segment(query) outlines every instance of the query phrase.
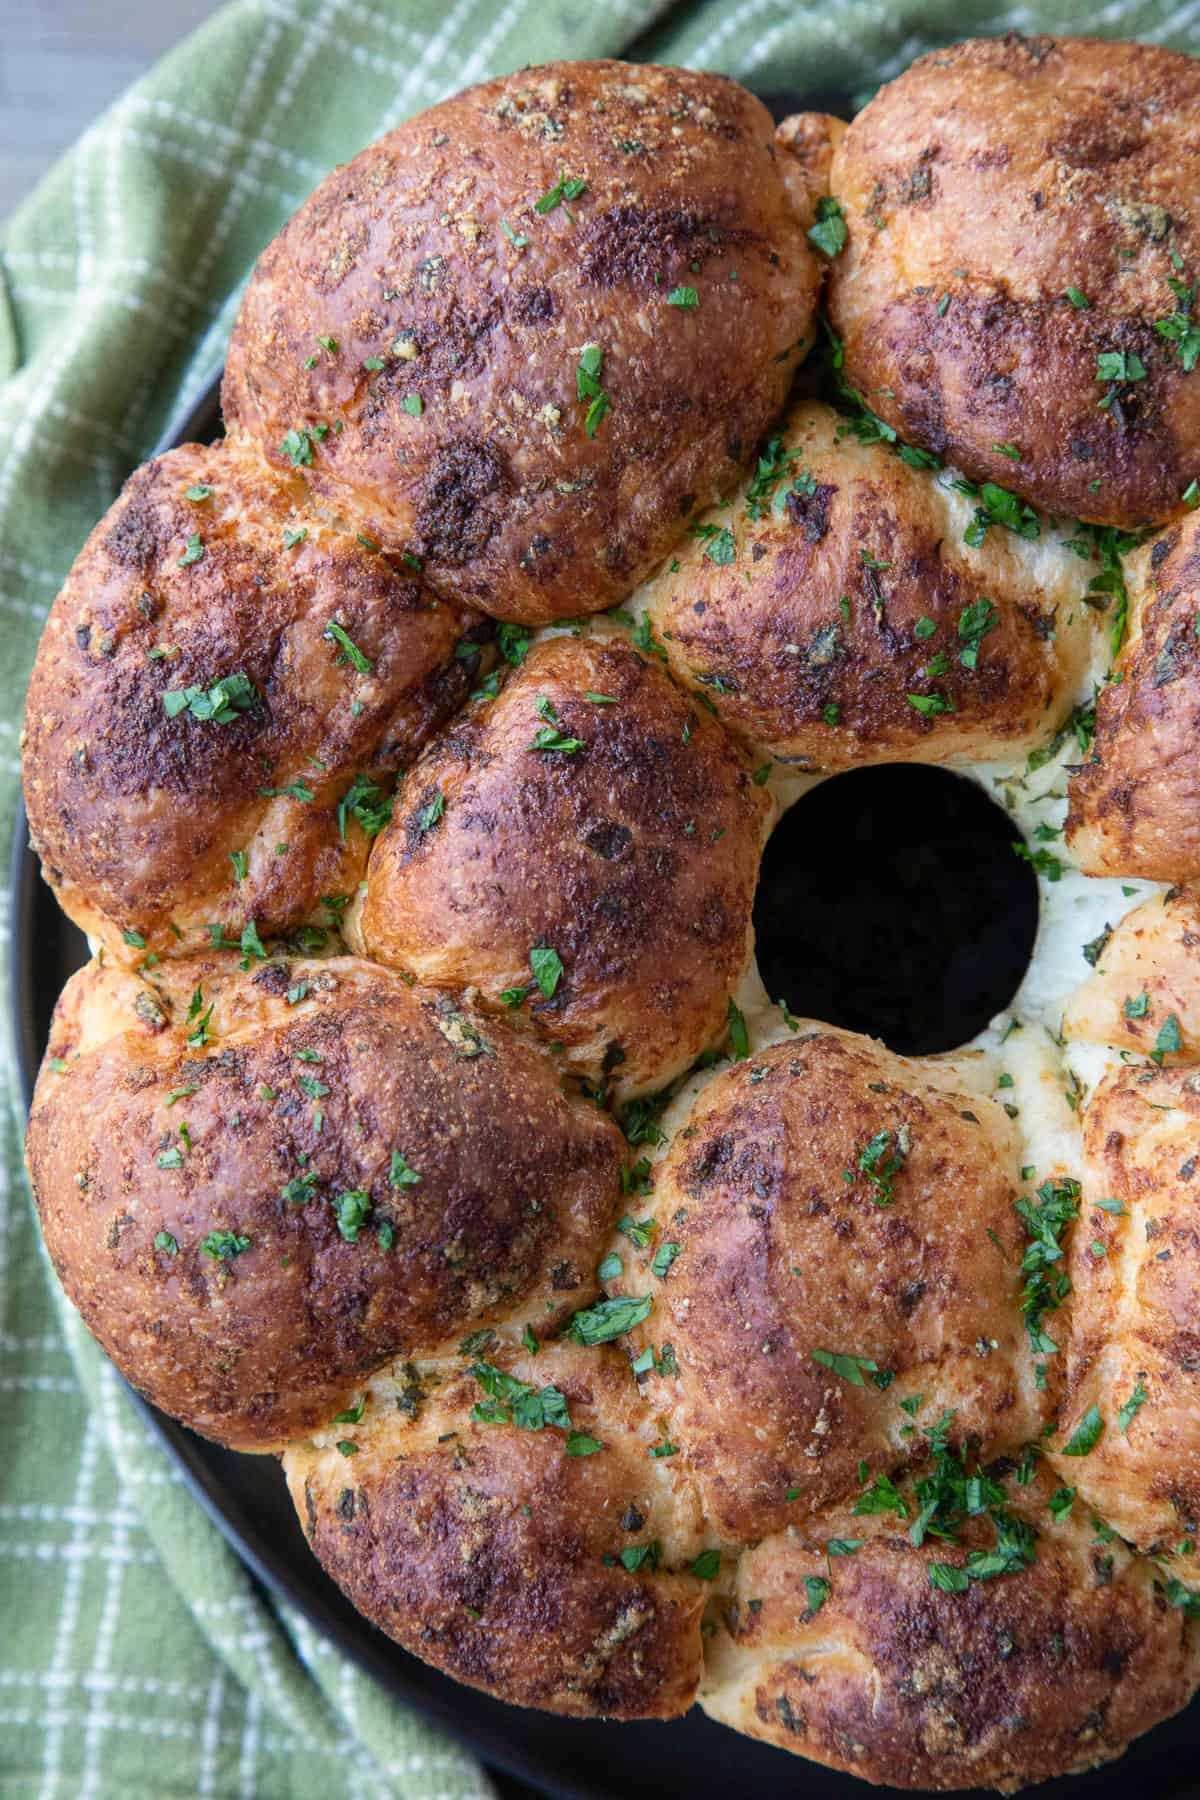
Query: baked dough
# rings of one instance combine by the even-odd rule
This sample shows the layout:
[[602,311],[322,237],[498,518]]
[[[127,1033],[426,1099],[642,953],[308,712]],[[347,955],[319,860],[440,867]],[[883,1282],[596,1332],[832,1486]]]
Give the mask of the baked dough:
[[[805,116],[770,134],[762,107],[721,77],[605,63],[526,70],[444,102],[331,176],[259,262],[229,354],[226,446],[177,449],[139,471],[84,550],[51,614],[31,684],[24,752],[28,818],[49,879],[95,951],[60,997],[30,1119],[27,1156],[48,1247],[64,1287],[124,1374],[160,1407],[228,1446],[278,1453],[313,1550],[367,1618],[437,1667],[498,1697],[578,1716],[673,1718],[689,1706],[829,1766],[916,1788],[1012,1787],[1101,1762],[1186,1701],[1199,1683],[1200,907],[1196,809],[1197,523],[1181,509],[1200,423],[1186,337],[1152,331],[1166,257],[1192,243],[1197,65],[1152,48],[1010,38],[926,57],[851,124]],[[764,837],[783,810],[844,769],[897,759],[955,766],[1005,806],[1041,880],[1039,942],[1020,992],[971,1046],[918,1058],[788,1011],[753,968],[751,913]],[[833,383],[783,403],[814,337],[818,268],[829,267]],[[1130,359],[1107,396],[1091,361],[1100,346]],[[1088,306],[1062,295],[1086,249]]]

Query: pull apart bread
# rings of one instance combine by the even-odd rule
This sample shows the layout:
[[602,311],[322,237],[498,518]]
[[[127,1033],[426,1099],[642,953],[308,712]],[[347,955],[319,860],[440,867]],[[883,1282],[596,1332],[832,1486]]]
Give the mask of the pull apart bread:
[[[224,378],[225,441],[174,449],[137,471],[84,547],[49,617],[29,689],[24,750],[28,823],[48,881],[94,951],[59,1000],[29,1122],[28,1161],[49,1252],[67,1293],[125,1376],[158,1406],[224,1445],[279,1456],[312,1549],[364,1614],[417,1656],[505,1700],[581,1716],[672,1718],[690,1707],[828,1766],[916,1789],[1009,1788],[1101,1762],[1190,1699],[1200,1671],[1200,919],[1200,323],[1200,66],[1158,47],[1013,36],[932,53],[880,92],[854,121],[771,118],[755,98],[720,76],[616,63],[553,64],[482,84],[419,115],[330,175],[263,254],[245,295]],[[961,1050],[914,1058],[771,1003],[753,966],[752,910],[763,844],[782,810],[837,772],[881,761],[947,764],[1009,808],[1042,882],[1035,960],[1009,1012]]]

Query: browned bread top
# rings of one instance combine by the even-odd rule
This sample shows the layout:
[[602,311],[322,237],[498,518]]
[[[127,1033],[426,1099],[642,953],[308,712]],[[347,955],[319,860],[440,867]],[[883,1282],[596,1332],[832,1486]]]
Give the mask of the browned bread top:
[[611,606],[668,550],[692,510],[731,486],[786,392],[798,359],[811,345],[819,266],[784,184],[767,110],[738,84],[717,75],[618,62],[550,64],[474,87],[409,121],[327,178],[260,259],[233,333],[223,399],[230,433],[255,440],[279,469],[295,467],[316,495],[386,547],[419,557],[436,591],[504,618],[536,623]]
[[1200,270],[1200,237],[1195,170],[1200,151],[1200,65],[1190,56],[1146,44],[1012,35],[932,52],[886,86],[855,120],[833,155],[831,181],[849,226],[849,243],[834,265],[830,294],[831,322],[845,343],[846,375],[875,410],[911,441],[1049,510],[1122,527],[1171,516],[1196,472],[1200,447],[1200,384],[1183,353],[1184,335],[1163,336],[1158,322],[1185,318]]

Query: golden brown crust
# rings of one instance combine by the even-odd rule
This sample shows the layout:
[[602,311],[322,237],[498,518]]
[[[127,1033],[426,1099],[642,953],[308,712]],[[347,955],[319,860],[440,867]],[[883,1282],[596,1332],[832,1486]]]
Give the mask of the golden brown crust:
[[[1009,1510],[1033,1524],[1039,1536],[1032,1565],[951,1593],[930,1582],[930,1564],[965,1565],[964,1549],[996,1542],[985,1524],[967,1522],[960,1547],[932,1540],[915,1549],[899,1521],[831,1513],[760,1545],[739,1564],[735,1598],[706,1653],[704,1710],[738,1729],[870,1781],[923,1790],[1017,1786],[1098,1764],[1120,1753],[1130,1740],[1187,1702],[1200,1680],[1195,1626],[1164,1601],[1151,1567],[1095,1532],[1082,1505],[1057,1521],[1046,1506],[1052,1484],[1041,1478],[1028,1490],[1008,1483]],[[828,1561],[825,1547],[831,1538],[868,1540],[857,1552]],[[805,1578],[829,1581],[831,1592],[815,1612]]]
[[[537,622],[606,608],[630,589],[673,543],[690,511],[731,485],[785,394],[798,357],[810,344],[819,270],[781,180],[767,110],[724,76],[615,62],[549,64],[469,89],[400,127],[324,181],[258,262],[231,343],[223,400],[231,433],[253,437],[281,468],[289,464],[278,448],[288,432],[335,424],[301,472],[313,490],[388,548],[418,554],[435,589],[503,618]],[[575,371],[588,344],[604,351],[600,382],[612,405],[589,439]],[[539,212],[565,179],[587,187]],[[696,289],[696,307],[668,303],[682,287]]]
[[[715,1527],[729,1540],[758,1538],[862,1487],[861,1463],[874,1475],[923,1453],[925,1440],[899,1402],[920,1393],[922,1425],[953,1407],[955,1439],[982,1442],[988,1455],[1038,1434],[1043,1411],[1016,1302],[1022,1240],[1015,1211],[1021,1150],[1003,1109],[970,1084],[969,1063],[897,1058],[871,1040],[832,1030],[806,1031],[721,1073],[701,1094],[657,1173],[654,1212],[659,1227],[646,1254],[655,1305],[642,1336],[672,1345],[679,1372],[648,1376],[647,1385],[682,1449]],[[827,1365],[830,1356],[869,1360],[875,1369],[848,1374]]]
[[[1193,1066],[1163,1070],[1137,1064],[1112,1071],[1100,1084],[1084,1112],[1085,1207],[1073,1237],[1070,1259],[1074,1319],[1068,1345],[1068,1383],[1054,1461],[1063,1480],[1077,1486],[1090,1505],[1139,1548],[1171,1547],[1200,1530],[1200,1144],[1200,1077]],[[1094,1406],[1104,1423],[1099,1440],[1086,1455],[1060,1453]]]
[[[476,990],[480,1002],[561,1046],[570,1070],[624,1098],[664,1085],[725,1033],[728,1001],[752,954],[751,910],[769,805],[744,756],[715,722],[619,637],[603,642],[565,637],[537,644],[495,700],[450,727],[432,743],[401,785],[392,821],[371,853],[366,899],[354,929],[365,954],[410,971],[434,987]],[[530,953],[538,945],[556,951],[563,969],[549,997],[535,982]],[[579,749],[538,751],[533,741],[556,734]]]
[[[414,1370],[402,1414],[386,1395],[370,1397],[362,1423],[343,1427],[355,1448],[342,1455],[327,1435],[323,1448],[296,1445],[284,1459],[293,1498],[317,1556],[367,1617],[407,1647],[456,1678],[518,1704],[583,1716],[670,1718],[686,1710],[695,1696],[701,1661],[700,1615],[707,1588],[686,1569],[697,1548],[694,1505],[675,1472],[648,1454],[653,1438],[637,1415],[636,1388],[619,1353],[549,1346],[536,1359],[489,1351],[491,1365],[537,1389],[552,1385],[569,1406],[571,1429],[602,1445],[593,1454],[570,1454],[565,1430],[480,1422],[471,1409],[490,1405],[479,1382],[452,1368]],[[631,1570],[619,1558],[640,1549],[645,1559]]]
[[[749,969],[756,870],[788,761],[816,774],[892,760],[1009,765],[1054,733],[1095,672],[1089,533],[1021,507],[1014,495],[1100,522],[1176,521],[1128,561],[1129,639],[1099,703],[1093,760],[1073,773],[1068,834],[1085,872],[1200,880],[1200,790],[1193,779],[1200,524],[1181,510],[1200,461],[1193,290],[1200,273],[1200,66],[1145,46],[1011,37],[937,52],[883,91],[851,128],[820,114],[782,124],[725,77],[615,62],[546,65],[470,89],[404,125],[327,179],[259,261],[238,321],[225,380],[230,442],[177,449],[140,469],[85,547],[51,613],[31,684],[24,748],[29,822],[58,898],[101,948],[60,997],[30,1119],[27,1156],[48,1248],[65,1289],[106,1351],[152,1402],[233,1449],[282,1452],[293,1499],[321,1562],[369,1620],[445,1672],[505,1700],[578,1716],[673,1718],[698,1695],[718,1720],[866,1779],[928,1790],[1032,1781],[1104,1760],[1188,1698],[1200,1680],[1192,1554],[1200,1535],[1200,1069],[1200,898],[1178,888],[1084,947],[1096,972],[1068,1004],[1053,1050],[903,1059],[854,1034],[764,1013]],[[809,344],[827,277],[850,383],[926,457],[807,400],[763,446]],[[724,1041],[671,1103],[637,1163],[604,1107],[659,1089]],[[850,230],[844,255],[814,255],[812,225],[835,194]],[[645,582],[645,616],[583,621]],[[491,662],[493,636],[512,668],[452,719]],[[310,954],[342,934],[367,956]],[[1030,1177],[1051,1197],[1038,1239]]]
[[[1156,322],[1181,311],[1169,280],[1191,283],[1200,272],[1200,218],[1196,213],[1195,170],[1200,151],[1200,67],[1191,56],[1153,46],[1011,35],[932,52],[883,89],[851,126],[834,157],[831,182],[846,216],[850,242],[832,269],[829,310],[844,343],[846,374],[872,406],[908,439],[1048,510],[1123,527],[1176,513],[1200,455],[1200,376],[1186,372],[1178,344],[1156,332]],[[1123,366],[1145,376],[1113,383],[1098,378],[1098,358],[1113,353],[1138,360]],[[1086,308],[1071,304],[1069,288],[1086,297]],[[1004,444],[1019,448],[1019,462],[1003,455]]]
[[[256,457],[220,445],[172,450],[137,471],[85,545],[49,615],[29,686],[24,739],[25,794],[31,834],[61,905],[118,958],[171,952],[214,920],[276,933],[316,914],[322,894],[351,892],[364,869],[368,842],[351,814],[341,835],[335,809],[356,775],[368,775],[382,788],[467,692],[472,667],[454,657],[455,645],[482,622],[396,574],[381,557],[303,509],[300,484],[279,479]],[[233,708],[225,722],[168,712],[164,695],[194,687],[204,690],[237,673],[253,683],[253,705]],[[323,634],[338,624],[371,668],[361,672],[344,649]]]
[[622,1138],[597,1109],[568,1098],[539,1052],[441,996],[410,989],[400,977],[350,958],[265,964],[239,975],[229,958],[165,963],[153,981],[93,964],[72,979],[59,1003],[30,1118],[27,1155],[48,1249],[70,1298],[119,1367],[157,1406],[231,1447],[265,1450],[326,1422],[354,1381],[393,1355],[432,1350],[473,1327],[526,1308],[549,1325],[595,1293],[594,1264],[616,1206]]
[[1130,604],[1128,638],[1115,666],[1115,680],[1100,691],[1091,756],[1071,778],[1067,837],[1084,873],[1186,882],[1200,875],[1200,756],[1197,752],[1197,692],[1200,687],[1200,640],[1195,627],[1200,608],[1200,513],[1161,533],[1125,563]]
[[883,444],[864,445],[831,408],[802,400],[783,425],[769,483],[752,479],[729,507],[713,511],[652,582],[646,604],[678,677],[716,703],[722,721],[762,752],[828,772],[880,761],[967,762],[1016,755],[1055,729],[1076,696],[1091,648],[1092,628],[1080,594],[1087,583],[1078,557],[1053,540],[1047,523],[1033,542],[995,523],[977,549],[963,541],[975,510],[944,477],[910,467]]
[[[1116,925],[1102,946],[1088,945],[1095,957],[1095,973],[1071,994],[1064,1013],[1062,1035],[1069,1040],[1109,1045],[1149,1056],[1157,1051],[1166,1063],[1196,1059],[1200,1051],[1200,895],[1179,888],[1138,906]],[[1173,1047],[1157,1050],[1165,1031],[1164,1045]]]

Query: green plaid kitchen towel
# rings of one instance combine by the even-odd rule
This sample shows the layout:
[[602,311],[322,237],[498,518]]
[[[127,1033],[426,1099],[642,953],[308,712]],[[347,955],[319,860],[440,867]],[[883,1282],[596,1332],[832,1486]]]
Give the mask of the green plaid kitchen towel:
[[[0,248],[0,839],[8,840],[17,786],[20,703],[42,618],[84,536],[176,411],[197,396],[220,365],[239,289],[256,254],[327,169],[394,124],[462,84],[539,59],[624,54],[728,71],[763,92],[796,89],[868,90],[930,45],[980,30],[1091,30],[1191,48],[1200,0],[1115,0],[1000,12],[968,0],[550,0],[237,0],[176,51],[97,123],[8,224]],[[406,1713],[251,1582],[145,1429],[115,1376],[49,1281],[21,1169],[16,1100],[0,1112],[0,1710],[0,1797],[133,1800],[141,1795],[488,1797],[493,1789],[467,1756]]]

